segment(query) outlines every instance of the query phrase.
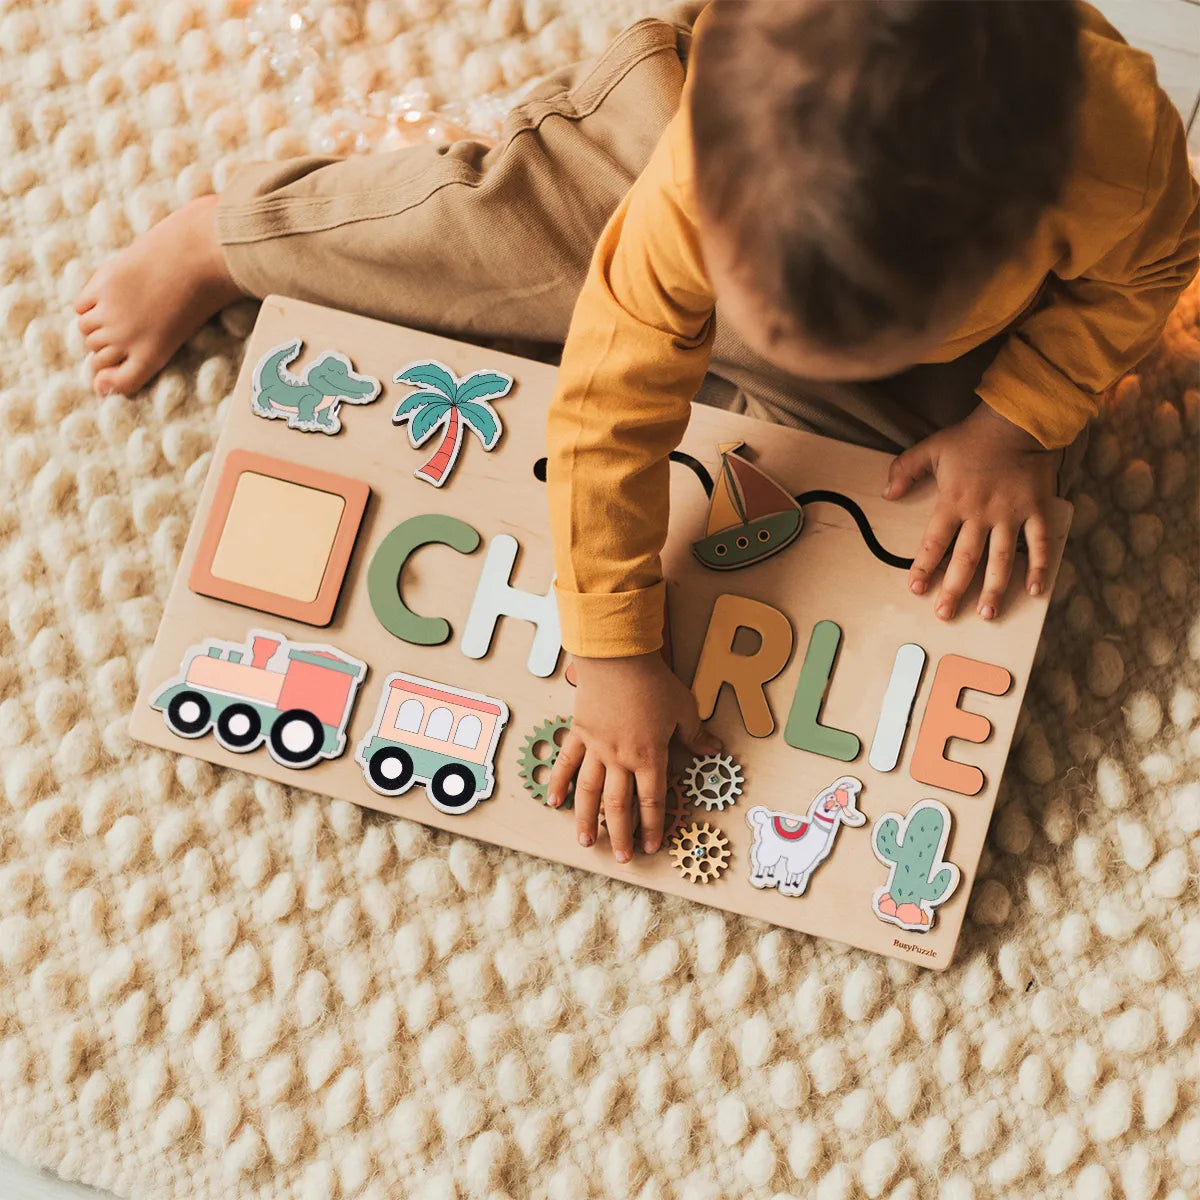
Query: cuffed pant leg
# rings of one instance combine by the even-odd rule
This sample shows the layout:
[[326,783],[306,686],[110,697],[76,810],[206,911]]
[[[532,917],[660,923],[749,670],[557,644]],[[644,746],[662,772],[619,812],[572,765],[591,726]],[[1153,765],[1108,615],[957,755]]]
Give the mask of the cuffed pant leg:
[[596,60],[558,72],[541,83],[510,115],[495,147],[471,140],[346,159],[310,158],[247,167],[236,174],[217,207],[217,231],[233,278],[248,295],[282,294],[448,335],[481,338],[510,337],[561,343],[597,239],[609,216],[645,164],[680,99],[690,27],[672,20],[644,19],[621,34]]

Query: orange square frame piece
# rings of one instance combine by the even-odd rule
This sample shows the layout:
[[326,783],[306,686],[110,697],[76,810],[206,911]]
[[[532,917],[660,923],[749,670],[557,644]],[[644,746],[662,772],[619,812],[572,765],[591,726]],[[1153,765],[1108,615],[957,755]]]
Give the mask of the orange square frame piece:
[[226,457],[189,578],[189,589],[199,594],[315,626],[326,626],[331,622],[370,491],[368,484],[348,477],[256,453],[234,449]]

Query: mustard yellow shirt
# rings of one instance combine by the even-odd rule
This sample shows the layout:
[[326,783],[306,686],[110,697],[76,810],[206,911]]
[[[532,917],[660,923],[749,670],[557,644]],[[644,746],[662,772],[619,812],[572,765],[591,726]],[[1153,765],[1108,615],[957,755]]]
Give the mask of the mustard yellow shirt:
[[[680,442],[712,351],[715,299],[698,242],[686,100],[663,135],[646,167],[603,230],[571,322],[548,424],[548,485],[563,645],[570,652],[594,658],[655,651],[662,642],[664,587],[659,556],[667,534],[669,454]],[[952,336],[923,361],[950,361],[1008,328],[1011,334],[976,389],[983,401],[1051,448],[1069,444],[1097,409],[1099,395],[1145,354],[1161,330],[1176,299],[1196,271],[1200,234],[1197,184],[1190,174],[1181,120],[1156,81],[1150,56],[1129,47],[1095,10],[1085,5],[1082,45],[1085,83],[1076,158],[1059,202],[1042,218],[1024,249],[996,273]]]

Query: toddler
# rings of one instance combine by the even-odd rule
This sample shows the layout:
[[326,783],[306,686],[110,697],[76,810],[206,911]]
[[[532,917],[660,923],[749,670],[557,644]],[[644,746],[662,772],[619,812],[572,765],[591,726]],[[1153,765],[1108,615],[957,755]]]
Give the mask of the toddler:
[[688,690],[660,659],[665,588],[659,559],[668,520],[668,455],[681,438],[693,399],[896,453],[884,497],[899,498],[925,475],[935,479],[938,500],[909,574],[914,593],[932,590],[937,615],[950,620],[981,567],[980,616],[998,614],[1024,533],[1030,594],[1046,586],[1048,503],[1068,477],[1099,395],[1149,348],[1197,266],[1197,187],[1189,172],[1182,128],[1145,55],[1130,49],[1093,8],[1072,1],[716,0],[630,27],[594,62],[550,76],[511,114],[496,146],[470,140],[345,160],[315,157],[242,169],[221,197],[199,200],[161,223],[93,277],[76,303],[100,391],[136,392],[210,314],[242,295],[284,294],[470,340],[510,336],[566,344],[548,427],[548,484],[564,647],[575,656],[578,687],[572,729],[550,777],[549,802],[560,805],[573,781],[577,838],[591,846],[602,808],[616,859],[630,861],[637,823],[645,852],[661,844],[668,743],[676,735],[696,753],[717,749]]

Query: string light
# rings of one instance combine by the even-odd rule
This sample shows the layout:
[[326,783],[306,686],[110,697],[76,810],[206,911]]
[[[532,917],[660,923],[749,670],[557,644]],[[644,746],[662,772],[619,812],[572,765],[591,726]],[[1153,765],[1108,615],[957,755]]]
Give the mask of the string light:
[[[423,141],[437,143],[469,136],[491,141],[498,137],[505,115],[528,85],[503,95],[488,94],[468,101],[437,98],[428,80],[417,78],[402,79],[388,63],[388,44],[369,45],[359,36],[367,3],[299,3],[295,0],[255,0],[245,14],[248,42],[262,52],[283,98],[298,120],[307,119],[316,152],[346,154],[390,149]],[[354,30],[353,45],[347,45],[336,35]],[[325,115],[313,123],[311,115],[315,104]]]

